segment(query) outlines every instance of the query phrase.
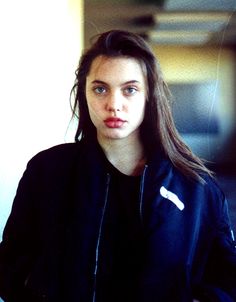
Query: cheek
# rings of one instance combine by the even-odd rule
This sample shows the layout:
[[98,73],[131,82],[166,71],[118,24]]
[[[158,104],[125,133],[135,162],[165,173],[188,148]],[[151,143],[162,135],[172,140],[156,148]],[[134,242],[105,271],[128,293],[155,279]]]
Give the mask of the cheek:
[[94,121],[94,118],[96,110],[94,107],[94,105],[90,98],[88,96],[87,99],[87,104],[89,115],[92,121]]
[[138,117],[136,118],[143,118],[145,110],[146,100],[145,102],[142,98],[138,103],[137,105],[137,102],[134,106],[133,110],[134,114]]
[[90,117],[93,120],[91,121],[96,121],[101,120],[101,116],[102,112],[101,104],[100,104],[97,102],[89,102],[87,103]]

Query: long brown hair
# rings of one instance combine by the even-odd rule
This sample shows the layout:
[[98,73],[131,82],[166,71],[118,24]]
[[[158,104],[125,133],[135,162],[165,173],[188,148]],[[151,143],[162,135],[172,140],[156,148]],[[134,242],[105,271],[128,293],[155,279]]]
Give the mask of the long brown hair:
[[71,92],[74,96],[73,115],[77,115],[79,119],[77,131],[75,137],[76,141],[86,138],[90,139],[96,136],[96,130],[91,120],[89,115],[85,93],[86,78],[90,70],[91,64],[96,57],[102,55],[108,57],[118,57],[122,56],[134,58],[138,60],[144,70],[147,80],[147,99],[144,119],[140,129],[141,139],[147,154],[153,151],[154,147],[158,148],[170,159],[174,166],[178,169],[185,175],[193,179],[202,181],[201,173],[213,174],[206,168],[201,159],[194,155],[190,149],[183,141],[177,131],[174,123],[171,111],[171,97],[168,87],[163,78],[159,63],[149,46],[141,36],[130,32],[118,30],[112,30],[99,35],[90,49],[85,52],[81,58],[79,65],[76,71],[76,80]]

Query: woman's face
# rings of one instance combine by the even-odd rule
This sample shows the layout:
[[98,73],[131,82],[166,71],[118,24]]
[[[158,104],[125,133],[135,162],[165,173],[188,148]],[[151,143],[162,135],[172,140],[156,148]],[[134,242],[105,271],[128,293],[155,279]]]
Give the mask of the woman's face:
[[146,98],[146,82],[144,74],[140,64],[138,61],[132,58],[124,57],[119,57],[111,58],[103,56],[99,56],[93,60],[90,71],[86,79],[86,96],[90,117],[97,130],[97,135],[100,140],[105,139],[123,139],[132,136],[139,138],[139,129],[144,117]]

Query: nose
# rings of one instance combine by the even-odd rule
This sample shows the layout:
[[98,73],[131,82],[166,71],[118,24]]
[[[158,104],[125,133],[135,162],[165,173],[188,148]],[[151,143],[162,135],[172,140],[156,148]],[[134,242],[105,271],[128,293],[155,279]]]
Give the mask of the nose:
[[122,95],[118,92],[114,92],[110,93],[110,94],[107,99],[106,108],[109,111],[115,112],[123,110],[122,109]]

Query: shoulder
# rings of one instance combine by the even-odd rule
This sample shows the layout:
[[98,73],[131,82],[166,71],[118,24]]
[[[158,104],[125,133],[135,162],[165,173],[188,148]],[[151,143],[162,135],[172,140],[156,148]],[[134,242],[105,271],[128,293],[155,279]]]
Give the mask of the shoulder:
[[79,169],[80,171],[86,169],[88,165],[92,166],[98,162],[99,156],[101,152],[96,143],[97,142],[89,142],[82,140],[77,142],[57,145],[37,153],[34,157],[30,159],[27,165],[27,170],[31,171],[45,174],[50,173],[61,175],[72,170]]
[[220,186],[215,178],[206,173],[201,173],[202,181],[185,175],[178,169],[173,165],[169,159],[162,160],[160,167],[159,172],[158,172],[161,176],[158,181],[160,183],[165,187],[171,191],[175,192],[185,200],[191,206],[194,204],[199,207],[204,208],[220,209],[225,202],[225,197],[224,193],[221,189]]
[[198,179],[195,180],[182,174],[181,172],[177,171],[175,173],[176,177],[183,187],[185,187],[188,191],[193,192],[197,195],[204,197],[204,203],[207,199],[208,201],[213,200],[215,200],[213,201],[219,200],[223,201],[225,198],[225,196],[218,183],[215,177],[210,175],[206,173],[201,173],[200,175],[201,179],[197,180]]
[[62,144],[51,147],[45,150],[43,150],[38,153],[30,159],[27,165],[27,171],[37,171],[42,173],[46,173],[52,171],[56,172],[57,171],[62,171],[70,167],[75,164],[78,159],[80,152],[80,143],[65,143],[67,144]]
[[203,185],[205,190],[209,195],[217,197],[221,199],[225,199],[225,195],[221,188],[220,189],[220,185],[217,180],[217,179],[208,175],[204,176],[203,177],[203,178],[205,182]]
[[61,158],[68,155],[69,156],[75,154],[79,147],[79,143],[64,143],[66,144],[62,144],[50,147],[50,148],[43,150],[36,154],[30,161],[45,160],[43,159],[52,158]]
[[32,187],[36,187],[39,192],[43,190],[58,191],[63,187],[71,185],[77,179],[83,178],[87,171],[90,171],[90,175],[95,175],[95,165],[97,173],[97,163],[95,162],[96,154],[94,145],[89,145],[82,141],[58,145],[57,145],[37,153],[34,157],[30,159],[24,172],[21,183],[29,184],[30,183]]
[[207,214],[209,219],[211,217],[218,220],[222,215],[224,208],[227,207],[227,203],[225,195],[221,188],[219,183],[218,183],[216,178],[205,173],[201,173],[202,181],[190,179],[184,175],[177,171],[175,174],[177,180],[175,185],[176,189],[181,190],[181,193],[184,197],[188,206],[196,211],[200,211],[201,213],[205,215]]

